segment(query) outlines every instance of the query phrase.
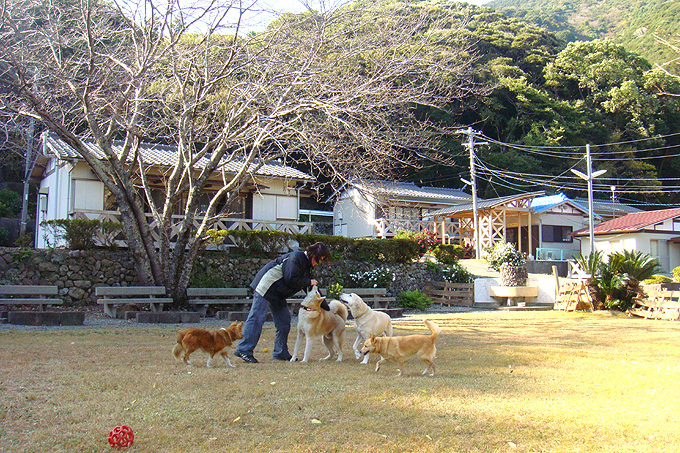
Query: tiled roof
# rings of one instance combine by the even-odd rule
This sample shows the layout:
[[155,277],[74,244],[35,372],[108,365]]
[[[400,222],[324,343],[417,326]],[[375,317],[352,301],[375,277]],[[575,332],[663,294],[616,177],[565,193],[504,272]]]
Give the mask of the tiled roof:
[[[612,202],[611,200],[599,199],[593,199],[593,210],[597,213],[604,215],[609,215],[613,212],[618,215],[624,215],[630,213],[643,212],[643,210],[629,205],[623,204],[618,201]],[[574,198],[575,201],[585,206],[588,206],[588,198]]]
[[[173,146],[148,143],[142,143],[140,150],[143,161],[147,164],[171,167],[175,165],[177,158],[177,149]],[[292,167],[279,163],[270,163],[264,165],[257,171],[257,175],[302,180],[313,180],[313,177]],[[82,159],[81,155],[73,148],[54,134],[50,132],[44,132],[43,137],[45,149],[61,159]],[[96,156],[100,159],[105,158],[102,151],[93,140],[83,140],[84,145]],[[231,173],[237,172],[241,166],[241,162],[237,161],[224,163],[222,168]],[[196,167],[201,168],[207,163],[208,159],[204,158],[197,162]],[[122,149],[123,141],[113,141],[114,148]]]
[[[607,234],[631,232],[639,231],[647,228],[671,218],[680,217],[680,208],[651,211],[644,211],[630,214],[594,225],[594,234]],[[589,234],[588,228],[574,232],[574,236],[581,236]]]
[[[542,192],[537,192],[527,193],[483,200],[477,199],[477,206],[478,210],[490,209],[521,198],[531,198],[545,194]],[[445,216],[470,211],[471,213],[474,209],[473,203],[469,202],[467,203],[441,209],[437,211],[428,214],[429,217]]]
[[396,198],[413,201],[424,201],[436,203],[456,203],[467,202],[471,200],[471,196],[460,189],[429,187],[424,186],[420,187],[413,183],[407,182],[382,181],[372,180],[365,180],[351,184],[361,189],[374,194],[382,194],[394,199]]

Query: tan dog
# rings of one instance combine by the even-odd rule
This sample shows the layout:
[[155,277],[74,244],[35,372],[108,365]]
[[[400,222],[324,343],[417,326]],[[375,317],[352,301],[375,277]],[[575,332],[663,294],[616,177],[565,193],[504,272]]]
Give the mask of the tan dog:
[[[359,347],[372,335],[378,336],[383,335],[392,336],[393,332],[392,321],[389,315],[386,313],[374,310],[365,303],[359,295],[353,293],[349,294],[340,294],[340,300],[348,305],[350,311],[354,319],[354,325],[357,332],[357,337],[353,347],[356,359],[360,360],[362,357]],[[365,354],[360,364],[367,364],[369,360],[369,354]]]
[[292,355],[291,362],[296,361],[302,337],[306,338],[305,350],[302,362],[308,362],[309,356],[312,346],[312,338],[321,336],[329,354],[320,360],[327,360],[337,353],[339,363],[343,358],[342,347],[345,325],[347,318],[347,309],[340,301],[332,300],[328,303],[330,312],[321,308],[321,303],[326,299],[319,294],[317,287],[313,287],[302,302],[298,316],[297,337]]
[[210,331],[194,328],[190,328],[180,331],[177,338],[177,342],[173,349],[173,354],[176,360],[180,361],[180,355],[184,352],[183,360],[185,364],[190,365],[189,356],[199,348],[210,355],[205,366],[211,367],[211,362],[214,356],[218,353],[224,358],[225,362],[228,366],[233,367],[228,357],[227,347],[232,345],[234,341],[243,338],[242,329],[243,322],[234,322],[227,328],[222,328],[215,331]]
[[401,376],[405,358],[417,353],[419,358],[428,364],[427,368],[421,373],[424,375],[431,369],[430,376],[434,376],[435,370],[434,359],[436,355],[436,349],[435,342],[441,330],[434,322],[428,320],[424,320],[425,326],[429,328],[432,333],[431,335],[413,335],[389,337],[378,337],[371,335],[362,348],[361,352],[365,355],[369,353],[377,353],[381,355],[381,359],[377,362],[375,372],[379,370],[382,363],[393,360],[397,360],[400,365],[397,376]]

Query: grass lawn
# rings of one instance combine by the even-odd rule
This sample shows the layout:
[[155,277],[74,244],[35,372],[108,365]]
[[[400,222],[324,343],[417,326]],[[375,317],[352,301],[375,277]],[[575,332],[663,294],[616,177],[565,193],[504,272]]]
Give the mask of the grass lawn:
[[[351,327],[346,330],[344,363],[275,363],[262,348],[272,348],[274,329],[267,326],[256,352],[261,364],[246,364],[231,355],[234,369],[215,359],[215,368],[205,369],[206,354],[198,351],[192,355],[193,368],[174,363],[171,352],[179,326],[136,325],[111,329],[82,328],[50,331],[2,330],[0,338],[0,452],[114,452],[107,442],[108,431],[122,423],[134,429],[135,441],[130,452],[478,452],[679,452],[680,444],[680,323],[637,319],[611,313],[517,312],[477,312],[427,316],[443,328],[438,342],[437,376],[422,377],[425,365],[415,358],[407,360],[403,378],[396,377],[396,364],[386,364],[378,373],[354,360],[351,347],[356,335]],[[428,333],[418,315],[395,321],[395,334]],[[325,355],[320,344],[314,348],[313,360]],[[294,327],[289,340],[291,351],[295,340]]]

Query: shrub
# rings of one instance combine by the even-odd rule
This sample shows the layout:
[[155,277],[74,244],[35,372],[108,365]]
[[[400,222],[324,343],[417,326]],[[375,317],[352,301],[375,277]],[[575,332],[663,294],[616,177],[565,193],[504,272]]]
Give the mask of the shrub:
[[429,296],[422,292],[418,290],[413,290],[411,291],[404,291],[399,294],[397,299],[400,306],[404,308],[409,309],[424,310],[431,306],[432,302]]
[[118,222],[105,221],[100,223],[101,230],[102,234],[102,245],[111,249],[116,249],[117,245],[115,241],[118,236],[122,231],[122,224]]
[[405,263],[413,261],[421,256],[419,252],[417,243],[409,239],[398,239],[394,238],[386,239],[370,239],[363,238],[355,240],[355,246],[349,258],[360,261],[375,261],[391,263]]
[[439,272],[443,280],[452,283],[472,283],[474,280],[474,276],[466,269],[462,266],[458,264],[454,264],[440,269]]
[[0,227],[0,246],[10,246],[9,232],[5,229]]
[[658,274],[656,274],[644,280],[644,284],[648,284],[669,283],[673,281],[672,279],[666,276]]
[[676,267],[672,270],[673,281],[678,282],[680,282],[680,266]]
[[0,217],[9,217],[14,216],[20,213],[22,208],[22,202],[21,195],[14,191],[7,189],[0,189]]
[[212,229],[207,231],[208,244],[223,245],[228,238],[234,243],[234,253],[241,255],[245,255],[259,257],[273,258],[280,254],[289,251],[289,243],[294,236],[289,233],[278,231],[256,231],[234,230],[220,230]]
[[526,261],[521,252],[517,251],[512,243],[500,242],[493,246],[485,249],[487,253],[486,259],[492,269],[499,271],[502,264],[506,264],[514,266],[521,266],[526,264]]
[[388,268],[377,268],[369,271],[357,273],[352,273],[348,276],[353,286],[361,288],[369,288],[388,287],[396,278],[396,274]]
[[65,241],[67,248],[74,250],[87,250],[95,248],[96,242],[96,235],[101,225],[98,220],[75,219],[56,219],[54,220],[44,221],[40,224],[52,231],[56,239]]
[[445,264],[455,264],[459,259],[463,258],[464,254],[464,248],[459,245],[450,245],[440,244],[435,247],[432,251],[433,255],[440,263]]
[[342,236],[325,235],[317,234],[294,234],[293,238],[298,242],[300,250],[303,250],[307,247],[317,242],[322,242],[328,246],[330,250],[332,260],[343,259],[348,259],[355,247],[356,240]]
[[418,245],[415,241],[408,239],[385,239],[363,238],[355,239],[338,236],[310,234],[292,234],[275,231],[258,231],[224,230],[211,229],[206,232],[206,244],[221,246],[232,241],[234,245],[232,251],[236,254],[253,256],[272,257],[290,251],[290,244],[292,240],[297,241],[299,249],[303,250],[308,246],[316,242],[323,242],[329,247],[332,260],[343,259],[350,259],[360,261],[391,263],[408,263],[421,256],[418,250]]
[[418,251],[421,256],[435,249],[440,243],[437,239],[437,235],[436,232],[429,230],[424,230],[418,233],[406,230],[398,230],[395,235],[395,239],[407,240],[414,241],[417,245]]

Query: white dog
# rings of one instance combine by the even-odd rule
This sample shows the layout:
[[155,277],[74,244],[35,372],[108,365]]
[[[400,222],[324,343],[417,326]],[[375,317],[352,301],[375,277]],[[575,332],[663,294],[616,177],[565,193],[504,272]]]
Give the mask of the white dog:
[[[355,354],[357,360],[361,359],[362,355],[359,349],[368,338],[372,335],[376,336],[385,335],[392,337],[393,333],[392,321],[389,315],[386,313],[374,310],[365,303],[360,296],[353,293],[347,294],[340,294],[341,301],[347,304],[354,318],[354,323],[357,333],[357,337],[353,347]],[[370,356],[366,353],[361,364],[367,364]]]

